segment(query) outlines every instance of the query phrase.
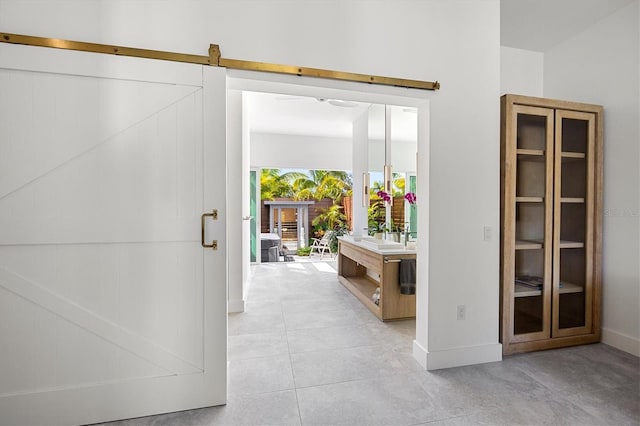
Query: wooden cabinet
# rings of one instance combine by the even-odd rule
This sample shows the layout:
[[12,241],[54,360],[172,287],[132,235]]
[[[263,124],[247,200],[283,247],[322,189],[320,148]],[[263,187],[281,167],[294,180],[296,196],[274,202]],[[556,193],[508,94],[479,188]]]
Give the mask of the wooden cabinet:
[[602,106],[513,95],[504,95],[501,100],[501,339],[504,354],[595,342],[600,340],[602,185],[602,137],[603,131]]
[[[416,314],[416,296],[401,294],[399,280],[399,267],[401,259],[416,259],[415,251],[411,250],[393,251],[385,253],[365,247],[361,244],[339,239],[338,264],[338,280],[381,320],[386,321],[395,319],[414,318]],[[378,304],[374,303],[372,296],[380,288],[380,298]]]

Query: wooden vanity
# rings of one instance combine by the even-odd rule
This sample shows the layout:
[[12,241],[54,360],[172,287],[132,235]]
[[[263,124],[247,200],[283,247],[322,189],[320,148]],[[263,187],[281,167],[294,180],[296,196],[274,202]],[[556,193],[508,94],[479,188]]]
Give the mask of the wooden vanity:
[[[411,318],[415,318],[416,308],[416,295],[404,295],[400,293],[399,276],[400,259],[416,259],[416,251],[403,248],[378,249],[370,244],[339,237],[338,262],[338,280],[382,321]],[[380,291],[380,297],[379,304],[375,304],[372,298],[378,287]]]

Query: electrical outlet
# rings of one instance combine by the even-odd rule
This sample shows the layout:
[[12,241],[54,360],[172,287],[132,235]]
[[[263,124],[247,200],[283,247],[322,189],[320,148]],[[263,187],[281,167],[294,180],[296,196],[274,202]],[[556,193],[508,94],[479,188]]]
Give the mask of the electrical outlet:
[[466,305],[458,305],[457,308],[457,320],[466,320]]

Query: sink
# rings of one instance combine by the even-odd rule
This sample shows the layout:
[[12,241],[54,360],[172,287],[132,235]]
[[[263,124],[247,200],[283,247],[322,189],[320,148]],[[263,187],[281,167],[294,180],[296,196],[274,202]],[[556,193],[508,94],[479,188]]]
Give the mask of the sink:
[[366,235],[345,235],[340,238],[342,238],[348,241],[353,241],[358,242],[370,240],[374,240],[374,237]]
[[369,236],[351,236],[352,239],[357,242],[366,241],[373,241],[374,239],[373,237]]
[[368,245],[378,250],[393,249],[399,250],[400,249],[404,249],[404,245],[400,243],[391,241],[372,239],[361,240],[362,244]]

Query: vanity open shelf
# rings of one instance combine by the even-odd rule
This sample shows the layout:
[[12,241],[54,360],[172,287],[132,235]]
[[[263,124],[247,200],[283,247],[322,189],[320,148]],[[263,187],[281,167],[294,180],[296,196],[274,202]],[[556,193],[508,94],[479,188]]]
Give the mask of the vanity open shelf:
[[[405,259],[416,259],[416,251],[405,249],[403,244],[372,244],[365,241],[354,241],[339,237],[338,264],[338,280],[373,313],[382,321],[410,318],[414,318],[416,313],[415,295],[405,295],[400,293],[399,274],[400,260]],[[374,303],[373,296],[377,289],[380,289],[380,296],[378,304]]]

